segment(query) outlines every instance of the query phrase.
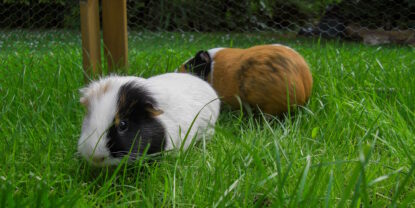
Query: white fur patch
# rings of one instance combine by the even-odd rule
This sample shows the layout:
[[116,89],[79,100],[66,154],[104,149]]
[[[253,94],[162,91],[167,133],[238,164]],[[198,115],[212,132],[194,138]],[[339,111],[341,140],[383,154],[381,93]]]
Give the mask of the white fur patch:
[[211,73],[211,79],[209,81],[210,84],[213,85],[214,73],[214,65],[215,63],[214,58],[217,52],[223,49],[225,49],[221,47],[219,48],[213,48],[208,50],[209,55],[212,60],[211,65],[211,70],[210,75]]
[[208,50],[208,52],[211,58],[214,58],[217,52],[218,52],[223,49],[226,49],[222,47],[218,47],[220,48],[213,48]]
[[[188,130],[189,132],[188,137],[183,145],[185,150],[190,145],[194,137],[198,140],[202,138],[205,133],[214,131],[214,125],[219,115],[220,106],[220,102],[216,93],[208,83],[197,77],[189,74],[181,73],[169,73],[153,77],[148,79],[148,86],[150,91],[158,103],[160,109],[165,112],[158,117],[166,129],[167,140],[166,143],[166,150],[180,148]],[[191,124],[196,117],[196,120],[191,128]]]

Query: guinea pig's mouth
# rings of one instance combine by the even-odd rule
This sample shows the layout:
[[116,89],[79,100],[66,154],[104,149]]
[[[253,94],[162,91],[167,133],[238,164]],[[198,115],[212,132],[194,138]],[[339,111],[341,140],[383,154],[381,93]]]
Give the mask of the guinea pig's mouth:
[[128,161],[133,161],[137,159],[141,156],[141,154],[132,152],[124,151],[120,151],[116,152],[111,152],[111,155],[115,158],[121,159],[125,157],[128,157]]
[[101,167],[118,165],[120,163],[124,160],[128,163],[131,163],[135,161],[144,155],[140,155],[142,154],[132,152],[124,151],[120,151],[116,152],[111,152],[111,155],[106,157],[97,157],[89,156],[85,157],[89,163],[90,162],[93,166]]
[[119,164],[121,160],[120,158],[109,157],[105,157],[105,158],[99,160],[90,158],[87,158],[87,159],[93,166],[100,167],[113,166]]
[[155,153],[147,155],[143,155],[135,153],[132,153],[118,152],[116,157],[111,156],[100,160],[100,161],[91,158],[87,158],[87,161],[94,166],[99,167],[115,166],[118,165],[124,161],[125,162],[129,164],[133,163],[139,159],[141,157],[143,157],[150,161],[157,158],[162,154],[160,153]]

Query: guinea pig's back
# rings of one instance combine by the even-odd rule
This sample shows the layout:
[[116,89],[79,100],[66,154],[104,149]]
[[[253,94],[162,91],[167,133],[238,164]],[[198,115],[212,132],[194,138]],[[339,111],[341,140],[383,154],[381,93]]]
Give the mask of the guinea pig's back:
[[[265,112],[271,114],[279,114],[287,111],[289,105],[303,105],[308,99],[311,93],[312,82],[311,73],[306,62],[301,55],[294,50],[286,46],[278,45],[264,45],[257,46],[247,49],[241,58],[241,68],[237,75],[238,79],[241,84],[239,88],[241,98],[251,105],[257,105]],[[289,96],[289,101],[286,100]]]
[[279,53],[284,52],[293,62],[293,67],[294,73],[302,83],[302,84],[304,88],[304,100],[308,100],[311,95],[312,88],[313,82],[312,75],[309,67],[303,56],[293,49],[287,46],[282,45],[278,44],[271,45],[277,48],[282,52]]
[[205,81],[195,76],[189,74],[181,73],[167,73],[161,75],[155,76],[148,79],[148,81],[152,86],[152,88],[157,89],[161,95],[166,95],[160,98],[162,100],[168,97],[170,102],[180,102],[184,105],[183,101],[199,103],[204,105],[217,98],[217,95],[213,88]]
[[195,117],[197,117],[189,133],[189,137],[186,141],[185,148],[190,144],[191,140],[198,130],[208,130],[216,121],[219,114],[220,102],[213,88],[206,82],[199,78],[189,74],[181,73],[168,73],[149,78],[147,81],[152,94],[157,101],[159,106],[163,111],[164,113],[160,115],[160,119],[163,123],[167,130],[167,134],[171,137],[171,140],[167,139],[166,149],[171,149],[175,146],[180,146],[181,142]]
[[236,108],[239,107],[239,101],[235,96],[240,94],[239,89],[240,83],[237,76],[235,76],[241,68],[241,58],[245,50],[246,49],[232,48],[223,48],[220,50],[216,51],[213,57],[212,68],[212,73],[210,73],[207,80],[210,82],[222,100],[226,103]]

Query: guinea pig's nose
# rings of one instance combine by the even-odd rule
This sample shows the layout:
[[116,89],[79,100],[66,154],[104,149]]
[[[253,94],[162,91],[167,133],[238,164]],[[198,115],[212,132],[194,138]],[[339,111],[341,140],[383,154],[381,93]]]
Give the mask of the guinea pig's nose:
[[95,155],[91,156],[91,158],[92,162],[97,163],[102,163],[105,159],[107,157],[99,155],[98,155]]

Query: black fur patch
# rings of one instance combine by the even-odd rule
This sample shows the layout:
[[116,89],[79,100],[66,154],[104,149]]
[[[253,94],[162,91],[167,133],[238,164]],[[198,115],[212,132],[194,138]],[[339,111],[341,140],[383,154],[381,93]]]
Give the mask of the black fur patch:
[[288,70],[292,68],[292,61],[289,60],[291,59],[288,59],[282,56],[278,55],[277,56],[269,57],[271,58],[267,61],[270,63],[272,63],[273,66],[269,68],[273,68],[273,71],[278,71],[274,68],[277,66],[280,70]]
[[211,65],[212,61],[210,56],[208,52],[206,51],[199,51],[195,56],[195,57],[191,59],[184,64],[186,71],[191,73],[205,80],[211,71]]
[[257,65],[259,64],[257,60],[253,58],[250,58],[241,64],[241,68],[237,71],[236,75],[237,79],[239,82],[239,87],[240,93],[239,95],[243,100],[245,96],[245,90],[246,92],[245,85],[248,83],[245,83],[245,80],[247,71],[253,68]]
[[[154,118],[148,110],[145,110],[149,107],[157,106],[156,102],[142,86],[137,86],[134,82],[129,82],[121,87],[118,93],[118,110],[114,123],[109,129],[108,136],[109,141],[107,145],[113,157],[122,157],[129,154],[131,152],[130,158],[134,159],[143,154],[148,147],[147,154],[150,154],[162,151],[165,147],[165,132],[161,122]],[[128,127],[124,127],[126,123]]]
[[[250,58],[245,61],[241,64],[241,68],[238,71],[236,75],[239,82],[239,91],[240,91],[239,95],[242,99],[246,99],[246,97],[252,92],[252,88],[254,85],[256,89],[261,89],[261,91],[256,93],[263,93],[264,95],[271,96],[272,94],[269,90],[269,86],[265,85],[264,81],[267,81],[267,83],[277,83],[274,77],[270,73],[278,72],[278,70],[282,70],[283,67],[286,63],[285,59],[279,57],[275,57],[264,61],[259,61],[254,58]],[[258,77],[251,77],[248,80],[248,76],[247,72],[251,70],[255,70],[255,75]]]

